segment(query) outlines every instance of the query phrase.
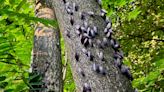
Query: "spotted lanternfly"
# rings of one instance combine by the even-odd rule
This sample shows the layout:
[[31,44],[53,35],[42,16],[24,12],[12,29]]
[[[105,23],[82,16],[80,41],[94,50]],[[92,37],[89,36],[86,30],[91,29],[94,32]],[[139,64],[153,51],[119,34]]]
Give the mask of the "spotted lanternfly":
[[119,67],[120,69],[122,65],[122,59],[118,58],[117,58],[113,60],[115,61],[114,62],[115,66]]
[[73,11],[70,6],[70,3],[68,1],[65,6],[66,6],[66,10],[68,14],[73,15]]
[[81,32],[78,30],[75,31],[78,36],[80,36]]
[[102,72],[103,68],[102,66],[99,66],[100,74]]
[[91,32],[92,38],[94,38],[95,37],[97,33],[92,29]]
[[76,51],[75,56],[75,58],[78,63],[79,60],[79,55]]
[[75,11],[75,9],[76,3],[73,3],[72,6],[72,10]]
[[89,50],[87,53],[87,57],[88,57],[90,61],[93,61],[94,57]]
[[124,55],[122,50],[121,50],[118,52],[116,53],[120,53],[119,54],[122,58],[123,60]]
[[75,25],[75,27],[78,31],[80,29],[80,25]]
[[87,50],[84,48],[82,48],[82,52],[86,55],[87,55]]
[[115,52],[118,56],[119,55],[120,58],[123,59],[123,52],[121,51],[117,51]]
[[77,6],[74,2],[73,4],[73,9],[74,11],[78,11],[79,7],[80,6]]
[[89,45],[89,41],[88,38],[85,38],[84,43],[84,47],[87,47]]
[[106,27],[108,29],[110,29],[112,27],[112,23],[110,22],[109,22]]
[[107,34],[108,30],[106,27],[104,30],[104,34]]
[[101,9],[101,16],[105,21],[106,17],[107,11],[103,9]]
[[95,33],[96,36],[98,33],[97,27],[95,26],[93,26],[93,30]]
[[90,31],[90,35],[93,39],[95,37],[95,33],[93,29],[91,29]]
[[73,3],[72,6],[73,10],[75,10],[76,3]]
[[89,35],[87,33],[83,33],[83,35],[85,38],[89,38]]
[[79,6],[77,4],[75,7],[75,11],[78,11],[79,10]]
[[91,54],[89,58],[90,61],[93,61],[94,60],[94,56]]
[[110,39],[110,43],[114,50],[117,51],[118,51],[118,50],[120,47],[119,43],[114,39]]
[[88,24],[85,20],[83,24],[86,29],[88,28]]
[[101,9],[101,16],[105,16],[107,13],[108,12],[104,9]]
[[98,56],[100,59],[100,60],[104,61],[104,59],[103,52],[99,52],[98,55]]
[[73,15],[73,10],[70,10],[69,14],[72,15]]
[[70,32],[67,30],[65,30],[65,33],[68,38],[70,38]]
[[100,73],[99,65],[94,63],[92,66],[93,71],[98,72],[96,73]]
[[85,38],[82,34],[81,36],[80,34],[81,44],[84,44],[84,41],[86,37]]
[[107,38],[105,37],[104,36],[103,41],[104,46],[108,46],[109,44],[109,42]]
[[88,34],[87,33],[83,33],[83,36],[86,38],[90,38]]
[[71,9],[69,8],[66,9],[66,10],[68,14],[73,15],[73,13]]
[[122,57],[121,54],[120,55],[118,51],[116,51],[116,53],[115,51],[113,55],[116,60],[118,58],[123,59],[123,55]]
[[121,71],[123,75],[125,75],[128,79],[133,80],[133,78],[128,67],[124,65],[121,66]]
[[106,70],[101,66],[99,66],[100,74],[105,75],[107,74]]
[[95,71],[98,67],[98,65],[94,63],[92,66],[93,71]]
[[113,31],[111,27],[108,31],[112,33],[113,33]]
[[83,76],[81,77],[85,77],[85,73],[83,72],[81,68],[78,68],[78,72]]
[[91,30],[87,30],[87,35],[88,33],[89,38],[92,38]]
[[106,35],[107,38],[111,39],[112,37],[112,32],[108,31]]
[[91,38],[93,37],[91,31],[93,30],[89,28],[91,27],[88,27],[87,32],[87,33],[90,39]]
[[114,43],[114,39],[110,39],[110,45],[113,46],[114,46],[115,42]]
[[92,17],[94,17],[94,15],[95,13],[91,11],[87,12],[88,15]]
[[83,31],[81,32],[85,32],[86,34],[87,30],[84,26],[82,26],[79,28]]
[[83,87],[83,92],[91,92],[91,88],[86,82]]
[[112,47],[115,51],[119,51],[118,50],[120,47],[119,43],[114,39],[110,39],[110,43]]
[[72,16],[71,15],[70,20],[71,25],[75,24],[74,23],[74,20]]
[[119,47],[120,49],[120,46],[118,42],[116,41],[114,45],[114,49],[117,50],[118,50]]
[[105,71],[104,69],[101,73],[102,75],[106,75],[107,73],[106,69]]
[[87,53],[87,57],[90,57],[91,53],[89,50]]
[[80,35],[82,32],[80,28],[80,25],[75,25],[76,31],[76,32],[80,37]]
[[89,26],[87,29],[87,34],[91,29]]
[[81,19],[81,20],[85,20],[86,16],[84,12],[82,12],[80,13]]

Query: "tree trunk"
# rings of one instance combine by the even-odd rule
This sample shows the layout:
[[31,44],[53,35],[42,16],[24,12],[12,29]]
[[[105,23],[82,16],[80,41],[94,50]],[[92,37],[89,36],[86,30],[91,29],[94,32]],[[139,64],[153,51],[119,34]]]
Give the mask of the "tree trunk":
[[[44,84],[39,87],[44,88],[40,90],[39,89],[35,91],[31,89],[32,92],[34,91],[44,92],[50,92],[48,91],[55,92],[62,92],[63,88],[62,74],[62,67],[60,46],[59,37],[59,31],[58,29],[51,26],[52,27],[47,27],[41,23],[39,23],[36,25],[34,37],[33,57],[32,68],[32,72],[41,75],[42,79],[41,80]],[[40,18],[55,19],[54,11],[51,9],[45,6],[45,4],[44,0],[36,0],[36,6],[35,8],[36,16]],[[34,90],[36,86],[33,86],[34,88]]]
[[[101,13],[101,1],[102,0],[97,0],[98,2],[95,0],[47,0],[49,5],[55,10],[57,19],[59,24],[59,27],[65,40],[66,48],[68,51],[68,55],[70,59],[71,67],[76,85],[77,89],[77,92],[128,92],[132,92],[134,91],[131,85],[131,81],[127,78],[131,78],[130,74],[129,76],[128,76],[126,71],[130,72],[126,69],[128,68],[123,68],[124,65],[120,66],[117,67],[118,63],[113,61],[116,60],[122,60],[122,56],[119,51],[120,51],[117,46],[118,45],[112,37],[111,39],[111,31],[106,33],[106,31],[104,34],[104,28],[109,28],[110,30],[110,25],[107,26],[107,21],[105,22],[106,18],[103,15],[103,9]],[[98,34],[96,34],[96,26],[98,30]],[[81,26],[79,29],[79,25]]]

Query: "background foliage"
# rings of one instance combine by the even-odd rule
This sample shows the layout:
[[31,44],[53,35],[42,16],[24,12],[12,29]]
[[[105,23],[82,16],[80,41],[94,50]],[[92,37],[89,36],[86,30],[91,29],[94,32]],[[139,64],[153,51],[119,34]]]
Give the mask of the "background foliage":
[[126,64],[130,67],[134,77],[133,86],[141,91],[146,92],[163,92],[164,90],[164,59],[164,9],[164,5],[161,3],[164,3],[164,0],[103,0],[103,7],[108,10],[108,15],[112,20],[113,24],[113,28],[115,32],[115,36],[119,41],[121,45],[124,52],[125,57],[124,62]]
[[[111,19],[113,23],[113,29],[115,33],[114,35],[119,41],[122,47],[125,56],[124,63],[128,65],[131,69],[131,71],[134,77],[133,86],[139,90],[143,92],[164,92],[164,4],[164,0],[103,0],[103,8],[108,11],[108,15]],[[30,2],[29,0],[0,0],[0,61],[0,91],[9,92],[25,92],[29,90],[30,85],[29,81],[37,77],[35,76],[29,77],[30,60],[31,56],[32,44],[33,39],[34,23],[39,21],[47,25],[50,24],[57,24],[54,21],[36,18],[34,16],[34,2]],[[75,88],[75,84],[74,84],[70,68],[68,63],[66,77],[64,81],[64,92],[74,92]],[[61,38],[62,55],[63,65],[67,60],[65,51],[63,38]]]
[[[0,74],[0,90],[6,92],[24,92],[28,90],[28,86],[27,86],[25,81],[27,80],[29,67],[30,67],[30,60],[32,44],[33,30],[32,24],[33,24],[32,20],[28,20],[29,17],[28,16],[32,16],[34,15],[33,10],[33,6],[31,6],[29,2],[25,3],[23,3],[27,1],[25,0],[0,0],[0,46],[0,67],[1,65]],[[26,15],[26,16],[22,16],[22,15]]]

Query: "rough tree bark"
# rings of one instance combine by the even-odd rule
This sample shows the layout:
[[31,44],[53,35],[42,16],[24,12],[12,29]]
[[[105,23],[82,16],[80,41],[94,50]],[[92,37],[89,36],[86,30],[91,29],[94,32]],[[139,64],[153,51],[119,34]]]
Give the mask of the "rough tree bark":
[[[34,38],[33,57],[33,61],[31,65],[32,67],[32,72],[41,75],[42,79],[43,80],[41,80],[44,84],[40,86],[42,88],[39,90],[29,90],[32,92],[62,92],[63,88],[62,73],[62,67],[60,46],[59,37],[59,32],[58,28],[50,27],[48,27],[42,24],[43,23],[38,23],[37,25],[36,23]],[[54,11],[46,6],[44,0],[36,0],[36,4],[35,8],[36,16],[40,18],[55,19]]]
[[[66,48],[68,51],[71,67],[73,73],[73,77],[75,81],[77,89],[77,92],[128,92],[132,92],[134,91],[132,87],[131,82],[126,76],[122,74],[121,69],[123,68],[115,67],[114,62],[113,53],[117,52],[117,50],[113,50],[112,46],[112,42],[111,44],[107,46],[103,46],[103,39],[104,39],[104,43],[106,38],[104,38],[106,36],[103,31],[106,26],[105,20],[103,19],[103,15],[100,16],[101,5],[101,1],[102,0],[97,0],[98,2],[95,0],[47,0],[48,4],[55,10],[57,19],[58,21],[60,30],[65,40]],[[98,29],[98,36],[97,34],[95,38],[91,38],[86,34],[93,34],[91,33],[87,33],[87,31],[85,35],[86,27],[91,27],[96,26]],[[84,30],[79,32],[79,29],[82,30],[83,28],[80,29],[77,25],[84,26]],[[108,41],[111,42],[111,38],[109,37]],[[81,16],[80,13],[83,15],[85,16]],[[91,30],[89,29],[87,28],[87,30]],[[87,45],[91,43],[89,46]],[[114,44],[116,45],[115,41]],[[87,52],[85,50],[86,48]]]

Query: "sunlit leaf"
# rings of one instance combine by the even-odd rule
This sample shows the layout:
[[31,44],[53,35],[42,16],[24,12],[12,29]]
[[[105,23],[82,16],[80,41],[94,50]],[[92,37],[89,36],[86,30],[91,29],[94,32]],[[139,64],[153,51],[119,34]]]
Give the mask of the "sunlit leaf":
[[136,9],[130,12],[128,16],[128,20],[130,21],[132,19],[136,19],[137,17],[141,12],[140,8],[136,8]]

